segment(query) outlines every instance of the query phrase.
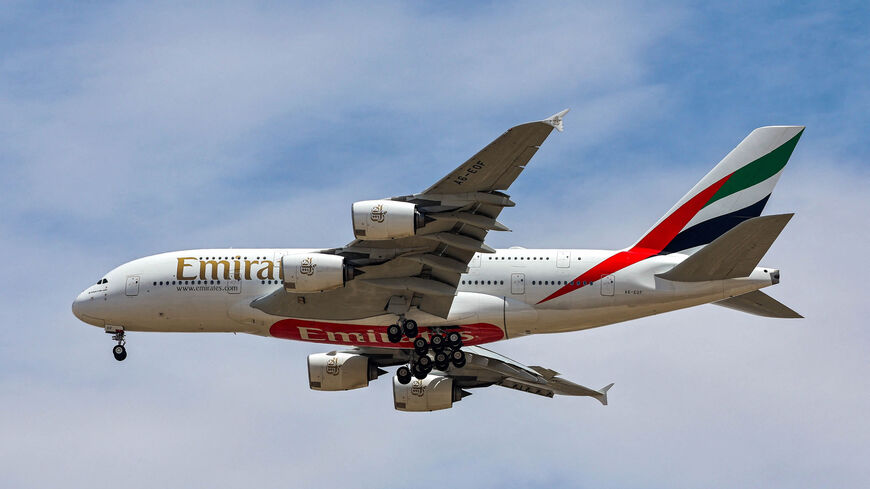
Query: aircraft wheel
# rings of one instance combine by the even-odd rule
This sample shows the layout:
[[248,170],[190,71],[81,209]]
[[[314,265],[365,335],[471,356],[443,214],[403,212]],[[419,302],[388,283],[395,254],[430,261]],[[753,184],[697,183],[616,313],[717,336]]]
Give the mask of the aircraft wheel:
[[402,326],[405,335],[410,338],[415,338],[418,334],[418,326],[415,320],[405,320]]
[[431,337],[430,343],[432,348],[436,351],[440,351],[444,348],[445,344],[445,339],[443,335],[439,334],[436,334]]
[[446,352],[442,351],[436,353],[434,359],[435,369],[441,371],[445,371],[449,368],[450,362],[450,357]]
[[127,357],[127,353],[125,347],[122,345],[116,345],[113,349],[113,354],[114,358],[118,361],[122,361]]
[[399,326],[394,324],[389,326],[387,330],[388,340],[392,343],[397,343],[401,341],[402,335],[402,330]]
[[461,346],[461,334],[455,331],[447,334],[446,340],[449,345],[453,347],[457,347]]
[[443,351],[440,351],[435,354],[434,358],[434,362],[437,364],[447,364],[449,361],[449,357],[447,353]]
[[419,365],[416,365],[413,370],[413,376],[418,379],[420,380],[425,379],[428,374],[428,372],[423,369],[421,369]]
[[406,366],[401,366],[397,371],[396,376],[397,374],[397,379],[399,383],[404,385],[408,384],[411,380],[412,376],[411,370]]
[[455,350],[450,354],[450,359],[454,366],[458,368],[463,367],[466,363],[466,358],[464,352],[460,350]]
[[432,359],[425,355],[420,357],[417,361],[418,368],[419,366],[421,370],[428,368],[430,372],[431,371],[432,363]]
[[422,337],[418,337],[414,339],[413,343],[415,351],[419,355],[424,356],[428,353],[429,345],[426,340]]

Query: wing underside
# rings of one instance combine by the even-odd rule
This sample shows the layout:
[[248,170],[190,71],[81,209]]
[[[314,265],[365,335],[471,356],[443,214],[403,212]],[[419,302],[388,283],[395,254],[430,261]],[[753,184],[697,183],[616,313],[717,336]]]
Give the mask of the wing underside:
[[[477,346],[462,347],[468,362],[461,368],[451,367],[445,372],[433,371],[433,374],[453,379],[454,384],[463,389],[470,389],[496,385],[520,391],[551,398],[556,395],[575,396],[585,396],[594,398],[607,406],[607,392],[614,384],[608,385],[597,390],[583,386],[562,378],[558,372],[539,366],[527,366],[485,348]],[[363,347],[356,347],[349,352],[368,356],[378,367],[387,367],[407,363],[412,353],[408,350],[387,349]]]
[[495,252],[483,242],[489,231],[508,231],[506,227],[496,220],[503,209],[515,205],[504,191],[512,184],[555,127],[561,131],[563,111],[545,120],[514,126],[449,174],[421,193],[396,197],[389,200],[413,203],[425,218],[425,224],[411,237],[382,240],[358,239],[341,248],[329,249],[321,252],[340,255],[359,272],[359,276],[348,282],[345,287],[317,294],[310,294],[300,301],[298,294],[281,289],[254,301],[252,306],[272,315],[313,319],[352,320],[388,313],[402,314],[412,308],[443,318],[447,317],[460,279],[474,254]]

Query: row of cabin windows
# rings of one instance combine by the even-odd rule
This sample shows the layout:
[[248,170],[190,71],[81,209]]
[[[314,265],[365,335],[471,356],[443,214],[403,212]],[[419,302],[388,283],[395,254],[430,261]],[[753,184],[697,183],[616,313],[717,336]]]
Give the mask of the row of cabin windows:
[[530,283],[533,285],[561,285],[580,286],[591,285],[595,282],[581,281],[534,281],[534,280]]
[[[221,281],[219,280],[193,280],[189,281],[157,281],[153,282],[153,286],[176,285],[220,285]],[[262,280],[260,284],[276,284],[281,283],[277,280]],[[104,281],[101,283],[106,283],[104,278]]]
[[[549,257],[507,257],[501,256],[503,257],[497,257],[489,256],[487,260],[506,260],[504,259],[511,260],[549,260]],[[578,256],[577,259],[579,261],[582,259]]]
[[176,285],[210,285],[220,284],[220,280],[191,280],[187,281],[157,281],[153,282],[153,286]]
[[[548,281],[532,281],[531,285],[565,285],[580,286],[591,285],[595,282],[579,281]],[[480,280],[462,280],[461,283],[471,285],[504,285],[504,281]]]
[[[198,260],[248,260],[247,256],[241,257],[243,256],[235,256],[233,257],[198,257]],[[268,258],[264,256],[263,257],[257,256],[252,259],[259,260],[267,260]]]

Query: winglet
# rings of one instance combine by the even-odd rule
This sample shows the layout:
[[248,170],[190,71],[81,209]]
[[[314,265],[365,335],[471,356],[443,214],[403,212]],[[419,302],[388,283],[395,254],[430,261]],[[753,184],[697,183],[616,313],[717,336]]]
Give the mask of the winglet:
[[557,113],[542,121],[543,122],[556,128],[559,132],[563,132],[563,116],[571,109],[566,109]]
[[610,388],[615,384],[613,383],[610,384],[598,390],[599,395],[595,396],[593,396],[603,404],[601,405],[606,405],[608,404],[607,399],[607,393]]

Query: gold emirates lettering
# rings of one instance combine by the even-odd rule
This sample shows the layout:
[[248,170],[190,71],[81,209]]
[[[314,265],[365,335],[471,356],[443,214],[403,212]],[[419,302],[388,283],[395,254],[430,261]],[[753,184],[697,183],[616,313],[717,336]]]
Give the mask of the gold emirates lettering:
[[[250,280],[254,277],[260,280],[274,280],[274,262],[269,260],[242,260],[237,258],[230,260],[200,260],[195,257],[178,257],[177,262],[177,271],[176,276],[178,280],[216,280],[221,279],[230,280],[231,275],[236,280],[241,280],[243,276],[245,280]],[[185,270],[189,267],[193,270]]]

